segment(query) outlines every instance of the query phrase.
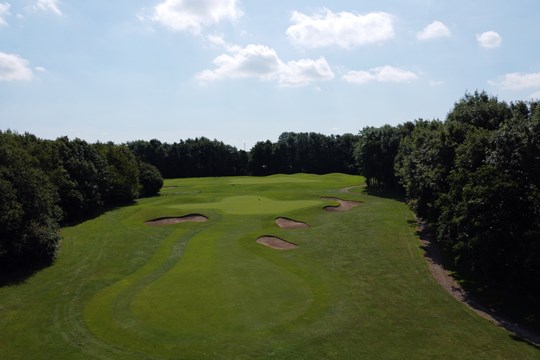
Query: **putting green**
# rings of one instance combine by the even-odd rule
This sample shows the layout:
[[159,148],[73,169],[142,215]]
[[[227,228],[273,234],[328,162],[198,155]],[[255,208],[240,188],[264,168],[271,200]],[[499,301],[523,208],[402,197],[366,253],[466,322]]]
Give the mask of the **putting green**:
[[236,196],[227,197],[218,202],[204,203],[190,203],[170,206],[171,208],[184,210],[199,209],[211,209],[218,210],[226,214],[242,215],[279,214],[321,205],[323,202],[319,200],[299,200],[283,201],[270,199],[265,197],[248,195]]
[[234,178],[230,180],[230,184],[239,185],[249,185],[272,184],[284,184],[289,183],[293,184],[302,183],[309,183],[318,182],[319,180],[311,179],[307,178],[305,174],[299,174],[295,177],[287,176],[281,176],[277,175],[265,177],[240,177]]

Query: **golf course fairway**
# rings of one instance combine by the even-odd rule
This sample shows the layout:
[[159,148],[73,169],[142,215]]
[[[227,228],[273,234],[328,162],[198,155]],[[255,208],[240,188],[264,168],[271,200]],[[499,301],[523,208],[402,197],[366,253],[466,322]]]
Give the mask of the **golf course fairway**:
[[[56,263],[25,280],[0,287],[0,359],[523,359],[540,359],[540,351],[475,313],[443,290],[431,276],[417,234],[413,213],[400,201],[367,194],[362,177],[341,174],[317,175],[298,174],[262,177],[210,178],[167,180],[159,197],[143,199],[132,205],[109,211],[96,218],[62,230],[63,238]],[[257,239],[264,236],[278,238],[296,247],[272,248],[259,243]],[[329,213],[323,208],[338,205],[337,199],[355,201],[357,206]],[[274,221],[281,217],[303,223],[305,227],[293,229],[281,228]],[[174,223],[144,222],[175,217],[186,220]]]

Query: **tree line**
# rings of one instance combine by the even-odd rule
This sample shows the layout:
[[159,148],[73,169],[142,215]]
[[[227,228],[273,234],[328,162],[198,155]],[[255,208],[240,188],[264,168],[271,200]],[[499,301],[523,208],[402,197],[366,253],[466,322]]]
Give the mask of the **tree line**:
[[179,141],[172,144],[163,143],[155,139],[148,141],[142,140],[126,143],[136,157],[157,167],[165,178],[220,176],[268,175],[279,173],[289,174],[303,172],[321,174],[334,172],[355,173],[356,169],[353,151],[358,136],[347,134],[340,136],[333,135],[329,136],[316,133],[298,133],[286,132],[281,135],[276,143],[269,140],[257,142],[249,152],[244,151],[216,140],[210,140],[204,137]]
[[0,268],[7,270],[31,268],[50,263],[54,258],[60,238],[59,227],[94,215],[105,208],[128,203],[140,196],[152,196],[158,193],[163,183],[161,175],[155,167],[137,159],[126,146],[104,143],[91,144],[79,139],[69,140],[66,136],[53,141],[40,139],[30,134],[18,134],[8,131],[4,132],[0,131]]
[[536,102],[521,102],[507,103],[483,92],[466,95],[456,103],[444,121],[419,120],[396,126],[370,127],[362,129],[355,153],[360,172],[365,175],[370,186],[394,190],[403,193],[412,209],[432,226],[437,240],[462,276],[473,281],[487,292],[511,298],[536,309],[537,317],[540,291],[540,105]]

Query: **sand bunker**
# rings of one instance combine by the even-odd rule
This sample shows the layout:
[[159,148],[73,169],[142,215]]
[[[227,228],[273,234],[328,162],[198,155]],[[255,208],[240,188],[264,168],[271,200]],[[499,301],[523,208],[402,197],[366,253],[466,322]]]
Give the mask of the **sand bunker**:
[[260,236],[256,241],[257,243],[270,247],[274,249],[283,250],[287,250],[297,248],[298,246],[285,240],[272,236]]
[[191,214],[179,217],[163,217],[150,220],[144,223],[147,225],[156,226],[173,224],[187,222],[205,222],[209,220],[206,216],[198,214]]
[[323,209],[330,212],[341,212],[348,211],[355,207],[359,206],[362,202],[347,200],[343,200],[339,198],[331,197],[321,197],[321,199],[335,201],[339,203],[338,207],[333,205],[323,207],[325,208]]
[[310,227],[307,223],[294,220],[287,218],[281,217],[275,218],[275,222],[280,228],[289,230],[290,229],[299,229],[308,228]]

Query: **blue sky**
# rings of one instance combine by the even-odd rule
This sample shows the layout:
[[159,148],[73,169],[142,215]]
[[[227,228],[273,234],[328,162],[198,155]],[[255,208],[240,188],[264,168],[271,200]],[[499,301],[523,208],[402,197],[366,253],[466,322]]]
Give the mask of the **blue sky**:
[[125,141],[157,138],[167,143],[203,135],[247,150],[258,140],[275,140],[284,131],[312,131],[327,134],[356,133],[365,126],[396,124],[419,118],[444,118],[455,102],[468,91],[484,90],[506,101],[540,98],[539,1],[459,0],[455,1],[405,0],[360,1],[152,0],[83,1],[79,0],[0,0],[0,130],[26,131],[50,139],[65,135],[91,141]]

